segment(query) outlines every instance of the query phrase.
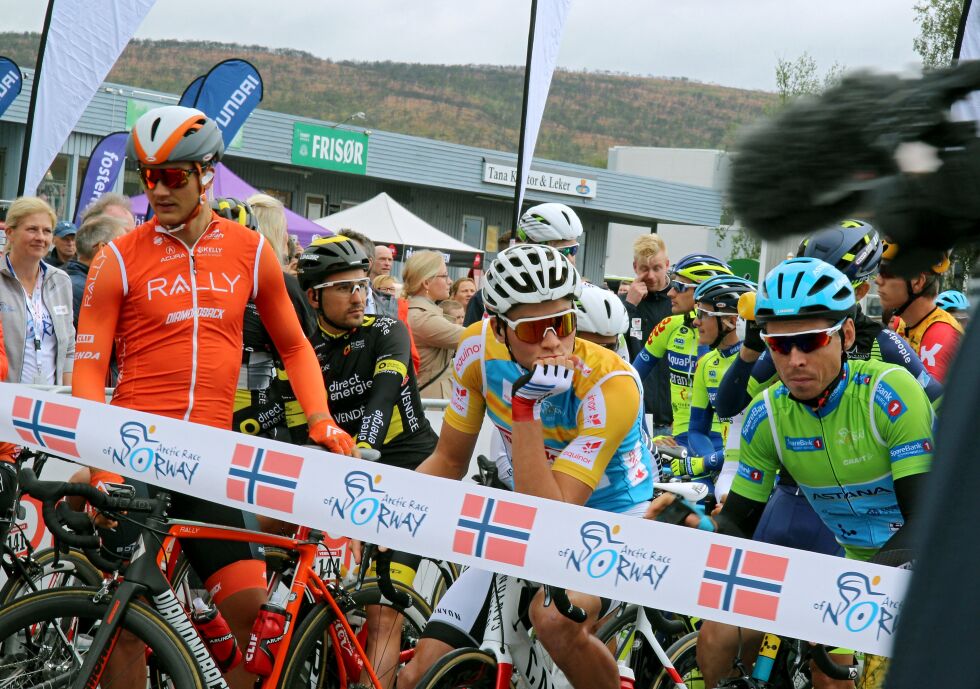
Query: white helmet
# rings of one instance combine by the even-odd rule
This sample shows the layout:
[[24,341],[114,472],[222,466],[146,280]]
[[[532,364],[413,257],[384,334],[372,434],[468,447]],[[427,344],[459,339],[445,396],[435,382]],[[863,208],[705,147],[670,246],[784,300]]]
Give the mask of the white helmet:
[[553,247],[537,244],[518,244],[499,253],[487,269],[483,291],[486,310],[499,314],[504,314],[515,305],[537,303],[565,298],[574,299],[582,293],[582,280],[570,260]]
[[517,237],[521,242],[540,243],[558,240],[570,240],[577,239],[583,232],[582,223],[573,210],[563,203],[545,203],[531,207],[521,216],[517,231]]
[[626,332],[629,327],[629,320],[626,309],[622,302],[614,292],[592,284],[584,284],[581,294],[575,304],[577,315],[577,331],[592,333],[603,336],[618,336]]

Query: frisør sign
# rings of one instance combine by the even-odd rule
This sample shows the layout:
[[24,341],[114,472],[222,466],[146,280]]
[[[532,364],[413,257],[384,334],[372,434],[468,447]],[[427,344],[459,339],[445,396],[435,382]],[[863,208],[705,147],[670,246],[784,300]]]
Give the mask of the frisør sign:
[[362,175],[366,174],[366,166],[368,154],[368,137],[365,133],[296,122],[294,124],[292,153],[291,160],[293,164]]

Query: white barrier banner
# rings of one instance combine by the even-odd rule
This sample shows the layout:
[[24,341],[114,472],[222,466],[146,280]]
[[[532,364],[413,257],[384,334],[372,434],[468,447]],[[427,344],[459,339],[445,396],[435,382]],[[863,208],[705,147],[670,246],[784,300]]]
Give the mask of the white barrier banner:
[[33,389],[26,385],[0,385],[0,439],[47,451],[176,491],[398,549],[660,609],[888,656],[909,575],[906,571],[809,553],[428,476],[401,469]]

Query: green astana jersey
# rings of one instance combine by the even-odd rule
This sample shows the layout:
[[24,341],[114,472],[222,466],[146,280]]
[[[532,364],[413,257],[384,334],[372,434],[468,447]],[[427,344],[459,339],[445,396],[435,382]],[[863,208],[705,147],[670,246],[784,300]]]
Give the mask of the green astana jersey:
[[739,470],[731,490],[759,503],[768,500],[780,465],[784,466],[805,494],[809,502],[852,559],[869,559],[903,523],[894,488],[894,480],[928,471],[933,457],[933,413],[928,398],[919,383],[901,367],[876,361],[849,360],[844,367],[842,376],[823,407],[816,411],[791,399],[786,385],[776,384],[755,397],[744,415]]

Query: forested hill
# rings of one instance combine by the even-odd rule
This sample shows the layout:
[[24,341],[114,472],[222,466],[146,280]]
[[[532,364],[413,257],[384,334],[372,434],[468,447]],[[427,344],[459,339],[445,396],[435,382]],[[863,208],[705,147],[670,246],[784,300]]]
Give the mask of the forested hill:
[[[136,40],[129,45],[107,79],[111,82],[178,93],[192,80],[223,59],[238,57],[251,61],[264,77],[265,95],[261,108],[334,121],[363,110],[368,118],[357,125],[500,150],[516,151],[524,68],[475,65],[431,65],[385,62],[333,62],[303,52],[212,42],[164,40]],[[608,147],[620,145],[715,148],[729,145],[737,128],[760,117],[777,99],[774,94],[704,84],[682,79],[651,78],[608,73],[559,71],[554,78],[536,153],[540,157],[605,167]],[[27,69],[35,65],[39,34],[0,33],[0,52]]]

